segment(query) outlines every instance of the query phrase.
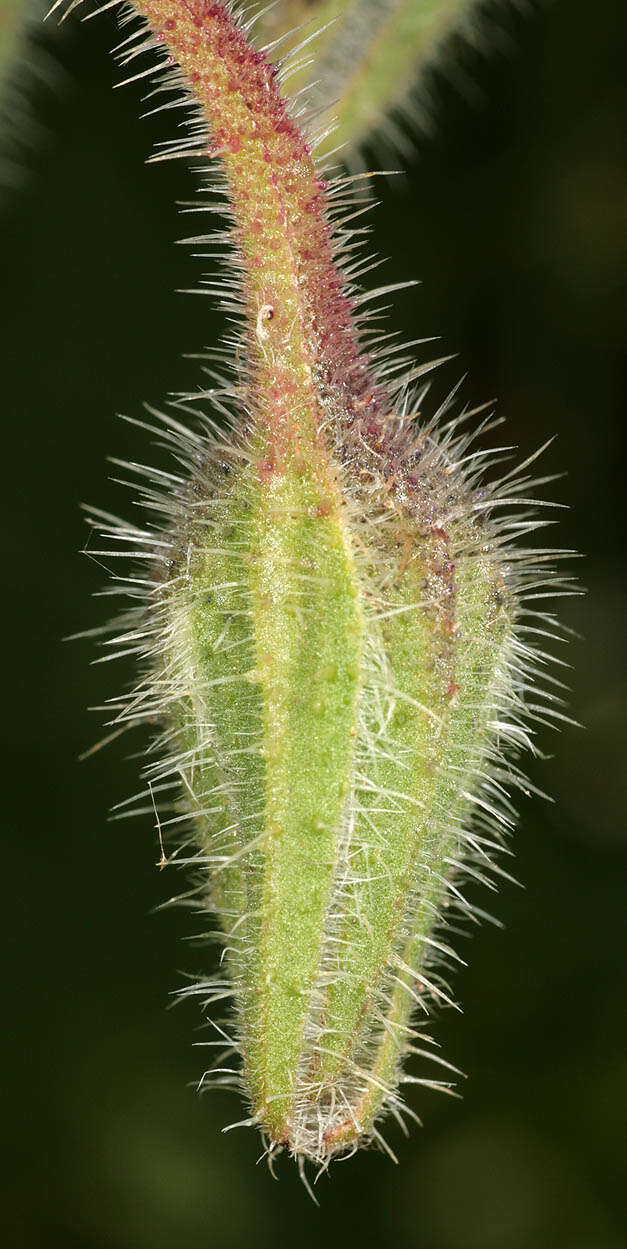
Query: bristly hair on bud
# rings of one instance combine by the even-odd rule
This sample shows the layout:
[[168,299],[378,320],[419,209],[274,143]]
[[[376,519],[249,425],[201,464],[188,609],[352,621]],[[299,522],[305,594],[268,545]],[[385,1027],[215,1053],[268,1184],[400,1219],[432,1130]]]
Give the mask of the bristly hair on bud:
[[203,282],[201,292],[216,296],[232,324],[224,345],[206,364],[205,415],[191,395],[138,422],[172,450],[170,472],[130,464],[144,519],[131,525],[92,509],[90,520],[105,540],[99,555],[131,560],[129,573],[114,580],[130,602],[105,641],[106,657],[135,654],[142,672],[134,689],[109,706],[111,733],[157,721],[161,726],[146,755],[142,791],[120,810],[154,810],[166,858],[193,874],[187,903],[216,917],[223,950],[218,970],[185,988],[208,1010],[223,1002],[229,1014],[211,1019],[218,1055],[202,1078],[202,1087],[227,1084],[241,1089],[248,1108],[243,1122],[260,1126],[270,1156],[283,1149],[325,1167],[333,1156],[372,1142],[389,1151],[379,1128],[383,1114],[414,1115],[400,1096],[405,1083],[452,1091],[453,1068],[434,1050],[428,1017],[440,1005],[455,1006],[447,976],[458,959],[450,943],[461,922],[484,915],[465,895],[465,878],[496,886],[514,819],[510,790],[523,784],[517,758],[534,744],[535,726],[564,720],[561,683],[547,671],[550,643],[560,636],[546,599],[570,590],[553,569],[560,555],[528,541],[547,521],[538,516],[532,458],[516,469],[499,467],[511,449],[482,450],[476,440],[496,422],[456,408],[455,392],[429,416],[423,366],[412,363],[413,347],[381,329],[381,302],[395,287],[362,293],[357,282],[372,262],[356,256],[368,177],[327,179],[312,157],[302,102],[282,97],[280,68],[251,42],[255,19],[235,5],[197,0],[143,0],[123,9],[125,37],[118,51],[130,79],[148,78],[154,109],[184,108],[182,135],[157,156],[199,158],[203,197],[190,211],[211,214],[210,228],[189,240],[226,260],[217,280]]

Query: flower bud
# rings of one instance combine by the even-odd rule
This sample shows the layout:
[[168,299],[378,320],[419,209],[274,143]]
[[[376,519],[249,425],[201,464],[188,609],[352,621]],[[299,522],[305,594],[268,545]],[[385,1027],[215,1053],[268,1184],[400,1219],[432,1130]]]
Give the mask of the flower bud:
[[[143,654],[144,677],[129,699],[122,700],[115,723],[162,723],[145,779],[158,805],[176,783],[182,796],[172,818],[159,824],[167,836],[186,830],[178,858],[195,869],[195,902],[218,916],[224,949],[218,975],[191,987],[208,1004],[230,999],[232,1021],[215,1025],[242,1067],[215,1065],[214,1078],[242,1084],[251,1115],[273,1149],[325,1163],[332,1155],[381,1138],[377,1124],[383,1111],[405,1112],[398,1088],[404,1080],[449,1087],[431,1074],[403,1075],[404,1059],[413,1052],[438,1063],[421,1028],[434,1005],[453,1003],[445,975],[455,959],[447,938],[450,917],[476,917],[463,892],[463,877],[490,878],[512,813],[502,785],[518,776],[501,751],[529,744],[521,697],[538,668],[524,639],[525,595],[546,592],[545,552],[510,549],[511,540],[539,523],[529,520],[525,472],[486,485],[478,471],[485,458],[466,429],[469,414],[451,418],[451,400],[428,422],[419,413],[421,398],[401,357],[401,382],[393,388],[395,346],[368,341],[363,298],[343,271],[343,251],[352,247],[345,225],[330,224],[348,191],[344,180],[327,187],[276,84],[274,71],[223,4],[146,0],[138,5],[196,105],[198,125],[174,150],[219,152],[227,191],[234,256],[232,277],[219,288],[243,324],[230,379],[222,377],[207,395],[226,424],[183,425],[180,412],[163,416],[160,431],[177,457],[177,473],[159,473],[142,486],[140,501],[162,527],[100,526],[146,558],[150,572],[129,578],[133,606],[118,641]],[[131,35],[125,56],[138,55]]]

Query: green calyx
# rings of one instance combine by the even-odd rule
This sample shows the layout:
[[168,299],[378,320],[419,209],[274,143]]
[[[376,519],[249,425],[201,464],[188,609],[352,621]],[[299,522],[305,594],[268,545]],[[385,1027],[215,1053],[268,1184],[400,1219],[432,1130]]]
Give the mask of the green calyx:
[[388,491],[364,517],[360,469],[345,470],[342,495],[320,497],[319,487],[299,466],[260,476],[257,458],[233,455],[206,476],[182,561],[162,590],[166,646],[161,682],[171,689],[187,792],[186,808],[195,820],[199,864],[209,864],[210,899],[221,920],[245,1080],[253,1117],[272,1142],[319,1161],[376,1134],[375,1122],[383,1106],[396,1104],[401,1061],[412,1041],[411,1013],[449,997],[433,964],[451,953],[437,936],[443,907],[457,903],[453,885],[472,788],[490,737],[488,721],[502,692],[511,621],[498,563],[484,553],[471,553],[468,516],[445,531],[438,522],[425,526]]

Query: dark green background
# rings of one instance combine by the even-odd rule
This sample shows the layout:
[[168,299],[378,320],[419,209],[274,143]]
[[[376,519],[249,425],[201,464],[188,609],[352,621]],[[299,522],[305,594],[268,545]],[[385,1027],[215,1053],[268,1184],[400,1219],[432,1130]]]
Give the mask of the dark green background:
[[253,1132],[219,1133],[241,1110],[230,1093],[198,1098],[190,1084],[203,1070],[195,1008],[164,1009],[183,969],[198,970],[209,955],[181,941],[192,927],[183,912],[150,913],[178,884],[154,868],[157,852],[151,821],[107,823],[107,809],[136,788],[137,763],[119,742],[81,765],[76,756],[98,736],[98,718],[85,710],[118,690],[123,674],[110,666],[90,667],[91,644],[64,644],[63,636],[103,620],[108,602],[90,599],[105,574],[79,552],[87,536],[78,509],[83,499],[117,511],[128,505],[105,468],[106,454],[151,459],[146,436],[114,418],[198,383],[198,364],[181,356],[214,343],[220,328],[207,301],[173,293],[197,280],[200,265],[172,241],[187,230],[174,205],[194,192],[183,164],[146,168],[143,161],[173,116],[139,122],[139,90],[111,91],[117,72],[107,51],[116,35],[107,17],[53,38],[62,69],[55,89],[35,92],[35,107],[45,126],[21,190],[3,203],[1,367],[4,398],[3,617],[8,629],[3,656],[4,971],[5,1205],[9,1245],[27,1249],[192,1249],[387,1243],[414,1249],[626,1249],[625,1156],[625,796],[623,508],[626,472],[620,445],[627,182],[620,133],[627,51],[623,0],[563,0],[503,19],[512,45],[483,58],[462,56],[472,96],[449,74],[432,79],[436,132],[420,146],[408,180],[381,184],[374,226],[377,250],[392,255],[385,280],[420,276],[423,285],[393,300],[392,323],[412,337],[437,333],[458,356],[436,385],[437,394],[468,369],[465,397],[476,402],[498,395],[510,440],[527,453],[554,432],[560,436],[545,458],[547,471],[568,471],[552,494],[567,505],[554,540],[586,555],[578,568],[589,594],[564,604],[564,620],[586,638],[571,644],[573,715],[587,727],[542,738],[552,758],[529,769],[556,804],[523,801],[515,867],[525,890],[506,886],[493,904],[506,929],[482,928],[464,951],[471,963],[456,982],[466,1013],[442,1015],[436,1029],[446,1055],[469,1073],[462,1102],[422,1093],[411,1099],[425,1123],[407,1142],[390,1128],[400,1167],[374,1152],[335,1167],[319,1186],[321,1210],[314,1209],[285,1159],[272,1182]]

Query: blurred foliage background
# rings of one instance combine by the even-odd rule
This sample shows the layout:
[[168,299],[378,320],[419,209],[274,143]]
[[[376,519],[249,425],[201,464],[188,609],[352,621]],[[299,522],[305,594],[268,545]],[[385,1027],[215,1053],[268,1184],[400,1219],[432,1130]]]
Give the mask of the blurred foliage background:
[[564,603],[563,618],[577,634],[564,655],[573,664],[571,713],[586,726],[542,738],[552,760],[532,764],[531,775],[556,801],[523,800],[514,867],[525,889],[506,886],[492,906],[506,927],[480,929],[464,951],[470,965],[456,981],[465,1014],[443,1013],[436,1025],[444,1053],[468,1073],[461,1102],[419,1092],[410,1101],[425,1122],[406,1142],[390,1128],[400,1167],[373,1151],[335,1168],[318,1185],[321,1209],[312,1206],[286,1159],[272,1181],[251,1131],[221,1135],[221,1126],[242,1116],[231,1093],[197,1096],[192,1083],[203,1070],[202,1031],[192,1005],[166,1011],[182,972],[200,970],[211,954],[187,941],[194,924],[183,911],[153,912],[181,883],[154,867],[158,852],[151,820],[108,823],[108,808],[136,790],[137,763],[121,741],[79,765],[77,758],[99,735],[99,718],[86,710],[118,691],[122,673],[110,665],[91,667],[92,644],[64,644],[63,636],[102,621],[108,602],[89,600],[105,579],[101,567],[78,553],[87,540],[78,505],[86,499],[114,512],[130,508],[104,457],[152,458],[146,435],[114,417],[199,385],[198,362],[183,357],[214,343],[221,327],[208,301],[174,293],[196,283],[202,264],[172,241],[196,228],[179,217],[175,202],[193,198],[194,182],[182,164],[144,166],[169,117],[139,121],[140,90],[111,91],[118,74],[108,51],[117,35],[108,18],[44,34],[60,66],[57,85],[33,87],[33,113],[43,127],[19,187],[3,198],[1,347],[5,432],[3,737],[5,1018],[4,1243],[16,1249],[260,1249],[296,1239],[300,1247],[386,1242],[408,1249],[626,1249],[624,1124],[627,1081],[624,922],[625,911],[624,460],[619,444],[624,373],[627,176],[623,137],[627,27],[623,0],[559,0],[503,14],[504,43],[487,57],[462,51],[430,77],[435,133],[420,139],[409,176],[380,182],[374,227],[377,251],[391,256],[384,280],[420,276],[423,285],[393,299],[392,325],[412,337],[437,333],[457,355],[434,386],[439,397],[467,369],[464,397],[476,403],[497,395],[507,437],[525,456],[554,432],[560,437],[545,455],[545,470],[568,472],[551,490],[565,504],[554,540],[585,555],[578,569],[589,593]]

